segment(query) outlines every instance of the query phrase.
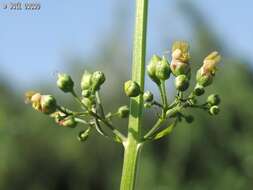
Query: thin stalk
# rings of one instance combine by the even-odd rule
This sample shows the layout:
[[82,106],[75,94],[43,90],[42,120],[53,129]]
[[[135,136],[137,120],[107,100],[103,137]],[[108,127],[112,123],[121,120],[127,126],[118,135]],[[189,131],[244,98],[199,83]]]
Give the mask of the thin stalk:
[[[128,135],[127,140],[124,144],[125,149],[123,167],[121,183],[120,190],[134,190],[135,188],[136,175],[137,171],[139,152],[141,145],[141,132],[143,109],[143,96],[141,95],[135,98],[131,98],[130,103],[130,112],[128,128]],[[132,80],[139,84],[142,92],[144,91],[144,79],[145,67],[146,45],[147,18],[148,14],[148,0],[136,0],[136,12],[135,29],[133,49],[132,77]]]

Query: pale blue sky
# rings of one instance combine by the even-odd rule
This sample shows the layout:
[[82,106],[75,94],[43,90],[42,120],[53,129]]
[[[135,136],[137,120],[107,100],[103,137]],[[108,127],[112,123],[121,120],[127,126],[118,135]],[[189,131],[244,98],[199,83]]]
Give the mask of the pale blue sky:
[[[115,17],[118,7],[124,7],[128,13],[127,23],[129,43],[132,36],[134,11],[134,0],[127,1],[109,0],[94,0],[90,1],[80,0],[69,1],[69,0],[54,1],[50,0],[41,0],[41,11],[16,11],[0,9],[0,21],[1,25],[0,36],[0,73],[13,84],[20,83],[26,88],[41,80],[51,80],[53,72],[64,69],[64,56],[69,55],[95,56],[96,49],[100,44],[103,38],[112,31],[114,24],[118,18]],[[195,0],[194,3],[201,11],[223,41],[235,54],[243,57],[248,56],[252,61],[253,57],[253,26],[252,22],[253,16],[253,0],[236,0],[232,1],[228,0],[213,0],[207,1],[199,0]],[[181,38],[190,39],[190,31],[184,29],[187,25],[185,18],[181,17],[176,9],[175,0],[150,0],[150,7],[149,16],[150,20],[148,38],[148,53],[160,48],[161,40],[174,38]],[[158,26],[164,26],[163,30],[168,30],[168,36],[159,36]],[[0,4],[11,2],[7,0],[0,0]],[[177,32],[172,33],[174,28]]]

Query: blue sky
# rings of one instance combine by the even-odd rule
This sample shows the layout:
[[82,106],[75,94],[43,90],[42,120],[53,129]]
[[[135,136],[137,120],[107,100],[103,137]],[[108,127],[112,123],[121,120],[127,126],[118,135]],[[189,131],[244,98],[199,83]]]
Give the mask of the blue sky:
[[[32,86],[37,82],[41,80],[52,80],[54,72],[66,69],[65,68],[64,58],[69,55],[85,56],[89,57],[95,56],[96,50],[105,36],[110,33],[117,19],[115,16],[120,6],[126,9],[128,18],[126,23],[129,27],[127,33],[130,42],[132,36],[134,12],[134,0],[128,1],[108,0],[104,1],[98,0],[87,1],[81,0],[76,0],[72,1],[66,0],[59,1],[45,0],[40,0],[41,8],[39,11],[16,11],[0,8],[0,21],[1,25],[0,36],[0,74],[4,76],[11,84],[21,83],[24,88]],[[244,57],[248,56],[252,61],[253,55],[253,23],[252,25],[253,13],[252,9],[253,5],[253,0],[230,1],[226,0],[221,1],[217,0],[204,1],[202,0],[195,0],[194,3],[200,10],[223,41],[230,49],[236,55]],[[150,7],[149,16],[150,20],[148,38],[148,53],[160,48],[161,40],[175,38],[190,39],[190,31],[184,30],[187,24],[185,18],[181,17],[176,9],[176,0],[150,0]],[[159,36],[158,28],[164,26],[163,30],[168,30],[168,36]],[[0,0],[0,4],[7,3],[12,2],[7,0]],[[172,23],[169,27],[167,23]],[[174,28],[176,32],[172,33]]]

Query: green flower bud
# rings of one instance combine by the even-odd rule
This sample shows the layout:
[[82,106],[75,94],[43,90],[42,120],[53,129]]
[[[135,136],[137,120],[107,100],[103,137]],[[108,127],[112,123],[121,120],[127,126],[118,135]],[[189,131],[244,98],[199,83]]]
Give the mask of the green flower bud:
[[82,90],[82,96],[87,98],[90,97],[91,93],[91,91],[89,90]]
[[79,132],[78,136],[78,140],[83,142],[87,140],[90,134],[91,130],[91,128],[87,128],[89,129]]
[[214,106],[213,106],[209,109],[209,113],[212,115],[216,115],[220,112],[220,108],[216,105]]
[[197,84],[194,89],[194,93],[196,96],[200,96],[204,94],[205,92],[205,91],[204,87],[198,84]]
[[73,116],[69,116],[67,117],[62,120],[58,122],[60,126],[71,128],[75,128],[77,126],[77,122],[76,122],[74,117]]
[[143,98],[145,102],[152,102],[153,100],[153,96],[152,92],[148,91],[147,91],[143,94]]
[[149,76],[155,83],[160,84],[160,81],[158,77],[157,79],[156,72],[156,65],[159,64],[157,63],[161,61],[161,58],[159,56],[155,55],[154,54],[150,61],[148,65],[147,66],[147,72]]
[[57,107],[56,99],[53,96],[49,95],[42,95],[40,101],[41,111],[46,114],[50,114],[56,111]]
[[119,117],[124,118],[128,117],[129,115],[129,110],[128,106],[122,106],[120,107],[119,107],[118,111]]
[[93,91],[94,92],[98,90],[99,90],[100,86],[104,83],[106,79],[104,73],[100,71],[97,71],[93,73],[91,79],[92,83],[92,87]]
[[220,97],[216,94],[213,94],[209,95],[207,99],[207,103],[213,106],[213,105],[217,105],[221,102]]
[[63,92],[71,92],[73,91],[74,83],[71,77],[72,76],[70,76],[66,74],[60,74],[62,73],[58,74],[57,85]]
[[189,116],[185,116],[185,121],[188,123],[192,123],[194,121],[194,117],[191,115],[187,115]]
[[190,71],[190,67],[189,63],[185,63],[177,60],[172,60],[172,61],[170,65],[171,72],[172,72],[174,76],[185,75],[189,75]]
[[140,95],[141,92],[140,87],[135,81],[129,80],[130,81],[126,81],[124,85],[124,89],[125,93],[128,97],[135,97],[139,95]]
[[189,86],[189,81],[186,75],[180,75],[176,77],[175,82],[176,89],[180,91],[185,91]]
[[163,57],[161,61],[157,62],[155,72],[156,77],[160,80],[167,80],[170,76],[170,69],[169,64],[165,57]]
[[213,75],[211,73],[207,73],[203,74],[202,73],[203,68],[202,68],[198,70],[196,76],[196,80],[199,85],[205,87],[211,85],[213,81]]
[[91,80],[92,74],[91,74],[87,71],[85,70],[81,80],[81,89],[83,90],[87,90],[91,88],[92,86],[92,81]]

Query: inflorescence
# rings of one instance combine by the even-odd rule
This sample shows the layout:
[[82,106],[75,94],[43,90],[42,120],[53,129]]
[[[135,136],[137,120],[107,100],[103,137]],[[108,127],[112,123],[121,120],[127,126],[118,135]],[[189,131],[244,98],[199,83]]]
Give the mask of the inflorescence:
[[[201,104],[198,103],[197,98],[205,93],[205,88],[212,84],[217,69],[216,65],[220,62],[221,57],[218,52],[212,52],[204,59],[203,64],[198,70],[196,74],[196,83],[193,91],[187,94],[184,92],[189,88],[191,76],[190,57],[188,42],[178,41],[172,45],[172,58],[170,63],[165,56],[161,57],[157,55],[154,55],[147,66],[147,72],[149,77],[158,87],[160,94],[160,101],[154,99],[154,94],[150,91],[141,92],[139,84],[131,80],[125,82],[124,87],[125,94],[129,97],[133,97],[142,96],[144,101],[144,108],[149,109],[153,107],[158,107],[161,111],[158,115],[157,121],[154,125],[141,139],[142,142],[155,140],[163,137],[171,133],[176,124],[183,119],[190,124],[194,119],[192,115],[185,115],[182,111],[188,108],[198,108],[206,111],[212,115],[218,114],[220,110],[219,108],[220,98],[217,94],[213,94],[209,95],[205,102]],[[100,71],[96,71],[92,73],[85,70],[81,79],[80,85],[82,93],[79,97],[74,90],[74,82],[70,76],[66,74],[58,74],[57,85],[63,92],[71,94],[81,107],[83,111],[74,111],[58,104],[57,100],[51,95],[43,95],[38,92],[30,91],[26,93],[26,101],[31,104],[34,109],[52,117],[59,126],[71,128],[75,128],[79,122],[87,126],[87,128],[79,133],[78,138],[81,142],[87,140],[91,132],[95,130],[100,134],[117,142],[122,143],[126,140],[125,136],[118,128],[113,125],[114,118],[127,118],[129,115],[129,107],[126,105],[121,106],[114,112],[110,112],[106,113],[103,106],[100,95],[100,90],[106,79],[104,73]],[[168,102],[165,82],[169,79],[171,74],[175,76],[175,86],[177,94],[172,102]],[[110,135],[105,128],[106,127],[111,131]]]

